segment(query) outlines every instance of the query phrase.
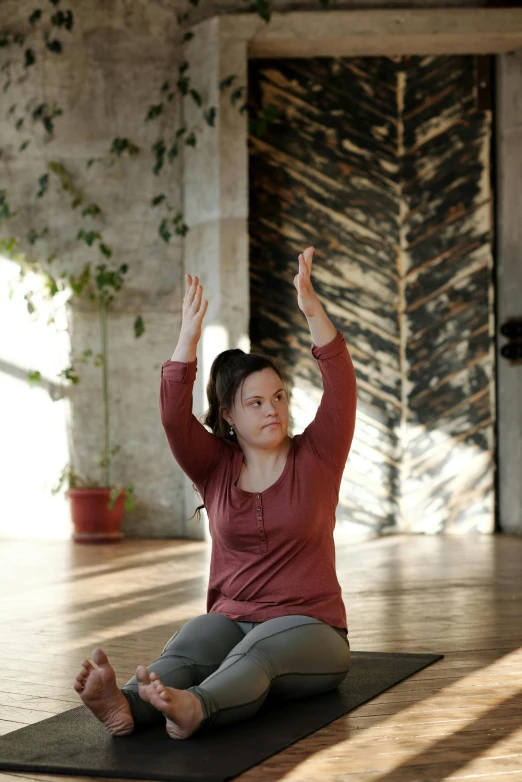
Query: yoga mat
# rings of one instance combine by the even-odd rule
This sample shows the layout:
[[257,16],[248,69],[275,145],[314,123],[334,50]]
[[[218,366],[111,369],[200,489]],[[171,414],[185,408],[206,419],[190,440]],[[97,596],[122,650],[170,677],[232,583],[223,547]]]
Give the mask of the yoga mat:
[[340,687],[325,694],[291,700],[267,699],[259,711],[250,719],[220,727],[212,726],[183,740],[172,740],[166,732],[164,722],[139,728],[128,736],[112,737],[83,703],[73,709],[0,737],[0,769],[18,771],[155,780],[170,782],[220,782],[231,779],[326,725],[422,669],[442,658],[443,654],[359,652],[351,651],[351,669]]

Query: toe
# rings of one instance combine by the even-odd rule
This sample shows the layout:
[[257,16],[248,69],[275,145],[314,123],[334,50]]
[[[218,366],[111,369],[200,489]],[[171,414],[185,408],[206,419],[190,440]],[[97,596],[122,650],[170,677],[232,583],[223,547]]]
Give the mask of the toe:
[[138,665],[136,669],[136,677],[141,684],[150,684],[151,682],[147,668],[143,665]]
[[107,656],[101,648],[95,648],[92,653],[92,657],[94,661],[97,665],[107,665],[109,662]]

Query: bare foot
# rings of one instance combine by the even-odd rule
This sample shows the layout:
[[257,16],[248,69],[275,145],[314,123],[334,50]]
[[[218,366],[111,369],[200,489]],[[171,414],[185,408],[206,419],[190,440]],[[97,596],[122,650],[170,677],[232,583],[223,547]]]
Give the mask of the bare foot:
[[204,718],[203,708],[200,700],[194,693],[165,686],[154,672],[149,675],[147,668],[140,664],[136,670],[136,677],[139,683],[139,694],[142,699],[148,702],[160,711],[166,716],[166,731],[172,739],[186,739],[198,729]]
[[127,735],[133,732],[134,723],[129,704],[126,698],[116,684],[116,675],[104,651],[97,647],[92,654],[93,661],[100,667],[96,668],[87,660],[82,660],[82,667],[75,680],[73,687],[80,696],[84,703],[105,726],[111,735]]

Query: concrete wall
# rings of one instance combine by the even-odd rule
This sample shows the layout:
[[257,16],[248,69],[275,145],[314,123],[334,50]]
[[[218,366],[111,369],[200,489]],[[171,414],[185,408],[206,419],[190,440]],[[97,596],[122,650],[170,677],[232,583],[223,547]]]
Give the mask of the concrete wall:
[[[522,223],[517,217],[522,199],[522,48],[514,52],[499,56],[497,66],[497,159],[496,180],[498,221],[497,226],[497,331],[500,349],[507,341],[500,333],[500,326],[511,318],[522,318]],[[511,362],[502,357],[499,350],[497,365],[498,403],[498,482],[499,514],[502,528],[505,532],[522,534],[522,483],[520,479],[522,460],[522,362]]]

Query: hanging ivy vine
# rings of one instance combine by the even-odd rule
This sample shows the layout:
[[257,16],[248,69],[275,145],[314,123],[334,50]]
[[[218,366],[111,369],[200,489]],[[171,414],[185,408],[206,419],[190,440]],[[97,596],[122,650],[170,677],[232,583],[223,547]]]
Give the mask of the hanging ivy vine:
[[[29,229],[23,238],[10,235],[5,230],[0,237],[0,252],[19,263],[20,283],[28,272],[36,272],[41,280],[45,298],[51,299],[61,291],[70,290],[74,296],[85,295],[107,308],[123,284],[128,265],[111,268],[105,264],[117,254],[105,239],[103,231],[110,218],[98,203],[90,198],[78,178],[55,156],[36,174],[35,199],[44,199],[54,186],[67,195],[77,229],[74,240],[98,253],[102,262],[97,264],[90,260],[77,275],[63,268],[61,272],[51,272],[59,258],[55,252],[44,257],[36,251],[37,243],[49,236],[49,226]],[[3,59],[0,71],[1,92],[6,100],[16,85],[31,83],[31,75],[39,66],[43,56],[62,56],[76,31],[76,20],[72,9],[64,7],[61,0],[41,0],[41,7],[35,8],[28,17],[25,31],[0,30],[0,55]],[[163,79],[157,90],[156,98],[143,113],[142,123],[161,123],[162,127],[150,150],[153,157],[152,175],[160,181],[162,172],[178,158],[181,145],[196,148],[198,123],[191,128],[184,125],[169,133],[176,97],[191,98],[202,111],[202,119],[210,128],[215,126],[217,111],[215,106],[204,107],[200,93],[192,86],[188,62],[184,61],[178,66],[176,78]],[[33,97],[22,106],[17,102],[10,103],[5,115],[19,136],[17,155],[23,155],[34,141],[39,127],[47,144],[55,141],[60,119],[65,112],[57,102],[43,102]],[[189,230],[180,211],[172,206],[159,186],[149,203],[157,220],[157,234],[167,244],[173,235],[184,237]],[[129,137],[117,137],[112,140],[105,158],[90,158],[85,165],[86,171],[95,165],[111,167],[124,158],[131,161],[142,153],[142,149]],[[247,111],[245,86],[234,86],[236,75],[229,75],[219,83],[220,93],[230,89],[230,103],[242,113]],[[262,137],[268,124],[278,121],[278,109],[271,104],[250,120],[249,133]],[[5,227],[18,213],[10,206],[10,196],[6,187],[0,187],[0,224]],[[93,359],[95,366],[107,367],[106,344],[99,354],[87,349],[81,356],[81,364]],[[250,8],[268,23],[270,19],[270,8],[268,0],[257,0]],[[69,366],[59,376],[72,383],[80,382],[78,367]],[[138,339],[145,331],[144,318],[138,314],[134,321],[134,334]],[[106,430],[106,446],[100,464],[106,468],[114,451],[109,445]],[[71,468],[65,468],[60,481],[68,476],[70,485],[78,485],[78,477]],[[13,154],[0,147],[0,161],[7,169]],[[27,380],[33,385],[42,380],[39,370],[30,370]],[[37,307],[30,291],[25,294],[28,311],[34,313]],[[178,24],[182,27],[189,20],[190,12],[177,13]],[[195,34],[189,30],[182,35],[182,44],[191,40]],[[200,0],[189,0],[190,5],[197,7]],[[324,8],[329,0],[319,0]]]

